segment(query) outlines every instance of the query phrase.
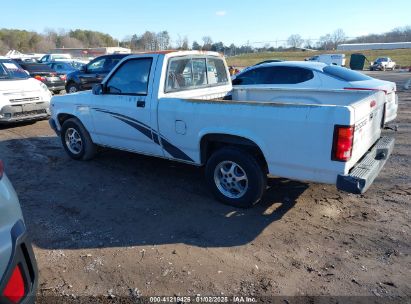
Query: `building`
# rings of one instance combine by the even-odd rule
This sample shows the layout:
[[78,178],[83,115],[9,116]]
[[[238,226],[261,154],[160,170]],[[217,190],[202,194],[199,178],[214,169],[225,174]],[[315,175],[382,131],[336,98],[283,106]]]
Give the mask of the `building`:
[[101,47],[97,48],[59,48],[51,50],[50,49],[50,53],[60,53],[71,54],[72,57],[77,58],[84,58],[97,57],[102,55],[113,54],[130,54],[131,52],[132,51],[128,48],[116,47]]
[[337,46],[337,50],[342,51],[351,51],[370,50],[382,50],[387,49],[385,50],[394,49],[410,49],[411,47],[411,42],[396,42],[392,43],[364,43],[346,44],[342,44]]

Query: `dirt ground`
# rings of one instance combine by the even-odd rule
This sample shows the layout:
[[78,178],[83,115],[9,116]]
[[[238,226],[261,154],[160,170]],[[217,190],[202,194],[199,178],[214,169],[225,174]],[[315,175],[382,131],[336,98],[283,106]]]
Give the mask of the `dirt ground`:
[[386,72],[372,72],[372,76],[398,82],[400,106],[397,133],[386,131],[396,137],[396,146],[393,154],[380,175],[366,194],[358,196],[337,191],[333,185],[312,184],[273,178],[262,203],[250,210],[241,210],[222,205],[214,200],[205,186],[202,169],[158,159],[112,150],[104,151],[91,162],[77,162],[69,159],[47,121],[0,127],[0,157],[5,161],[7,173],[18,193],[27,225],[32,237],[40,273],[38,304],[47,301],[42,296],[58,296],[66,302],[89,296],[88,301],[95,302],[126,296],[134,299],[143,296],[206,295],[221,296],[298,296],[309,295],[386,297],[399,296],[401,301],[409,301],[411,293],[411,238],[410,234],[411,170],[411,91],[401,91],[403,82],[411,77],[410,73]]

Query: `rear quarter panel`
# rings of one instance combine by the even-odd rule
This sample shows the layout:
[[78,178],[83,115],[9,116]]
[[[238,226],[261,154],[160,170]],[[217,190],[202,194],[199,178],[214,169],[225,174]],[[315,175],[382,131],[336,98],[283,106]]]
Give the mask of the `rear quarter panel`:
[[22,214],[17,196],[11,184],[6,175],[4,175],[0,182],[0,282],[11,258],[12,250],[11,229],[16,222],[23,219]]

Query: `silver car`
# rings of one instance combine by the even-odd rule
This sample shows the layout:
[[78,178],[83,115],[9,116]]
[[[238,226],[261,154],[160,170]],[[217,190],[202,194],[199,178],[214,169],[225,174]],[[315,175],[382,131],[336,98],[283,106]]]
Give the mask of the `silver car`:
[[4,165],[0,159],[0,303],[34,303],[38,280],[38,276],[37,267],[30,241],[28,237],[18,198],[14,189],[4,172]]

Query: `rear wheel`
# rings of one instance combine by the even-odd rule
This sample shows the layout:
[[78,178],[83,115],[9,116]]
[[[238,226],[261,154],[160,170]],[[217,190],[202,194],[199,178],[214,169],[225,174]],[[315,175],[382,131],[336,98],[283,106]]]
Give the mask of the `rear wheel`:
[[89,160],[93,158],[96,153],[96,147],[91,138],[89,134],[85,128],[79,120],[75,118],[70,118],[63,123],[61,133],[61,140],[64,148],[70,157],[76,160]]
[[77,84],[75,83],[69,83],[66,87],[66,91],[68,94],[71,93],[75,93],[79,91],[79,88]]
[[253,155],[239,148],[223,148],[215,152],[208,161],[206,167],[206,179],[209,187],[216,198],[223,203],[232,206],[242,208],[248,208],[260,201],[266,187],[267,176],[259,162]]

